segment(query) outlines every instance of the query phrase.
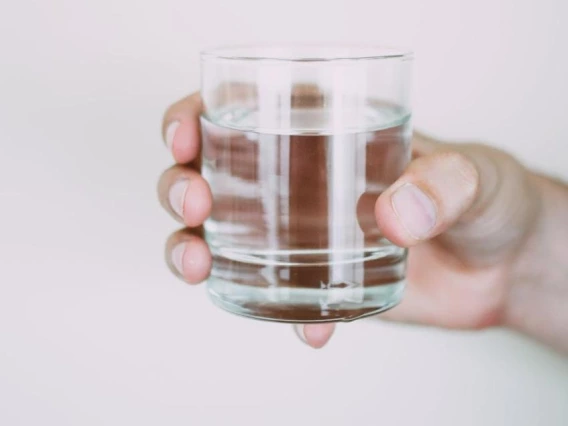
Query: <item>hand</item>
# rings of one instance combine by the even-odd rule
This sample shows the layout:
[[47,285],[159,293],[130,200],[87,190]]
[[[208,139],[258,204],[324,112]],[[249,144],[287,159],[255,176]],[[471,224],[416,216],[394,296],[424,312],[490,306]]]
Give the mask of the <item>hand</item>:
[[[407,289],[402,304],[380,316],[387,319],[450,328],[476,329],[504,324],[511,283],[521,254],[536,224],[541,205],[541,198],[533,176],[513,158],[498,150],[479,144],[454,144],[442,143],[417,134],[413,140],[413,159],[402,176],[378,198],[375,208],[377,222],[382,233],[397,246],[410,247]],[[170,236],[166,250],[167,261],[174,274],[189,283],[199,283],[208,276],[211,266],[211,255],[199,228],[211,211],[212,197],[208,184],[198,172],[200,137],[199,116],[201,105],[199,94],[194,94],[170,106],[164,117],[163,136],[177,164],[164,172],[159,183],[159,197],[162,205],[172,216],[188,227]],[[334,328],[334,324],[316,324],[297,327],[298,335],[312,347],[321,347],[329,340]]]

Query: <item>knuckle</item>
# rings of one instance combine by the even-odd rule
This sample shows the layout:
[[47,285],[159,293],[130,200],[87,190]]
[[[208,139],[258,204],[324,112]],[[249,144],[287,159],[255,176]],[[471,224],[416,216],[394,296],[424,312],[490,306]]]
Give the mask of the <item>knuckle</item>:
[[472,160],[466,155],[457,151],[452,151],[444,154],[446,163],[458,180],[458,184],[463,194],[468,198],[472,198],[478,192],[480,178],[478,169]]

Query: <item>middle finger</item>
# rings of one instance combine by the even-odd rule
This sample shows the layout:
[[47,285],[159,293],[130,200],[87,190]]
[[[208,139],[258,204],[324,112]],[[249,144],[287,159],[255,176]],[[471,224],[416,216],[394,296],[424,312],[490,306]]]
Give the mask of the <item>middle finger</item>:
[[210,214],[212,206],[212,195],[209,185],[199,173],[189,166],[175,165],[164,172],[160,178],[158,185],[158,194],[161,205],[177,220],[183,222],[189,227],[195,227],[201,225]]

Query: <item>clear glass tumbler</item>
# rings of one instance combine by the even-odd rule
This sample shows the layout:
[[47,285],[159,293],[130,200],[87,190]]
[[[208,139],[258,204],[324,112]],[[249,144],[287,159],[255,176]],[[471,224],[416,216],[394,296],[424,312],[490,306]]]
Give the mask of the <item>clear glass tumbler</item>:
[[390,243],[379,233],[374,208],[378,195],[399,177],[410,160],[411,114],[409,93],[412,54],[382,46],[255,46],[213,49],[202,53],[202,173],[211,186],[214,201],[212,213],[204,225],[205,237],[213,255],[213,269],[206,285],[213,303],[232,313],[264,320],[305,323],[353,320],[389,309],[400,301],[404,290],[407,251]]

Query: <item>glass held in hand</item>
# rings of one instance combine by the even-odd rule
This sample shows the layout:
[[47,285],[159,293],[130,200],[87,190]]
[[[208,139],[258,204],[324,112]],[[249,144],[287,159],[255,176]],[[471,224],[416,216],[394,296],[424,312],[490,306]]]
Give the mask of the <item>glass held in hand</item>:
[[401,175],[410,159],[411,118],[409,100],[411,55],[405,52],[375,47],[283,47],[218,48],[202,53],[202,173],[213,193],[213,209],[203,228],[213,257],[213,266],[207,284],[209,295],[218,306],[233,313],[264,320],[307,323],[352,320],[381,312],[394,306],[401,300],[405,284],[407,250],[393,245],[379,233],[374,207],[378,196]]

